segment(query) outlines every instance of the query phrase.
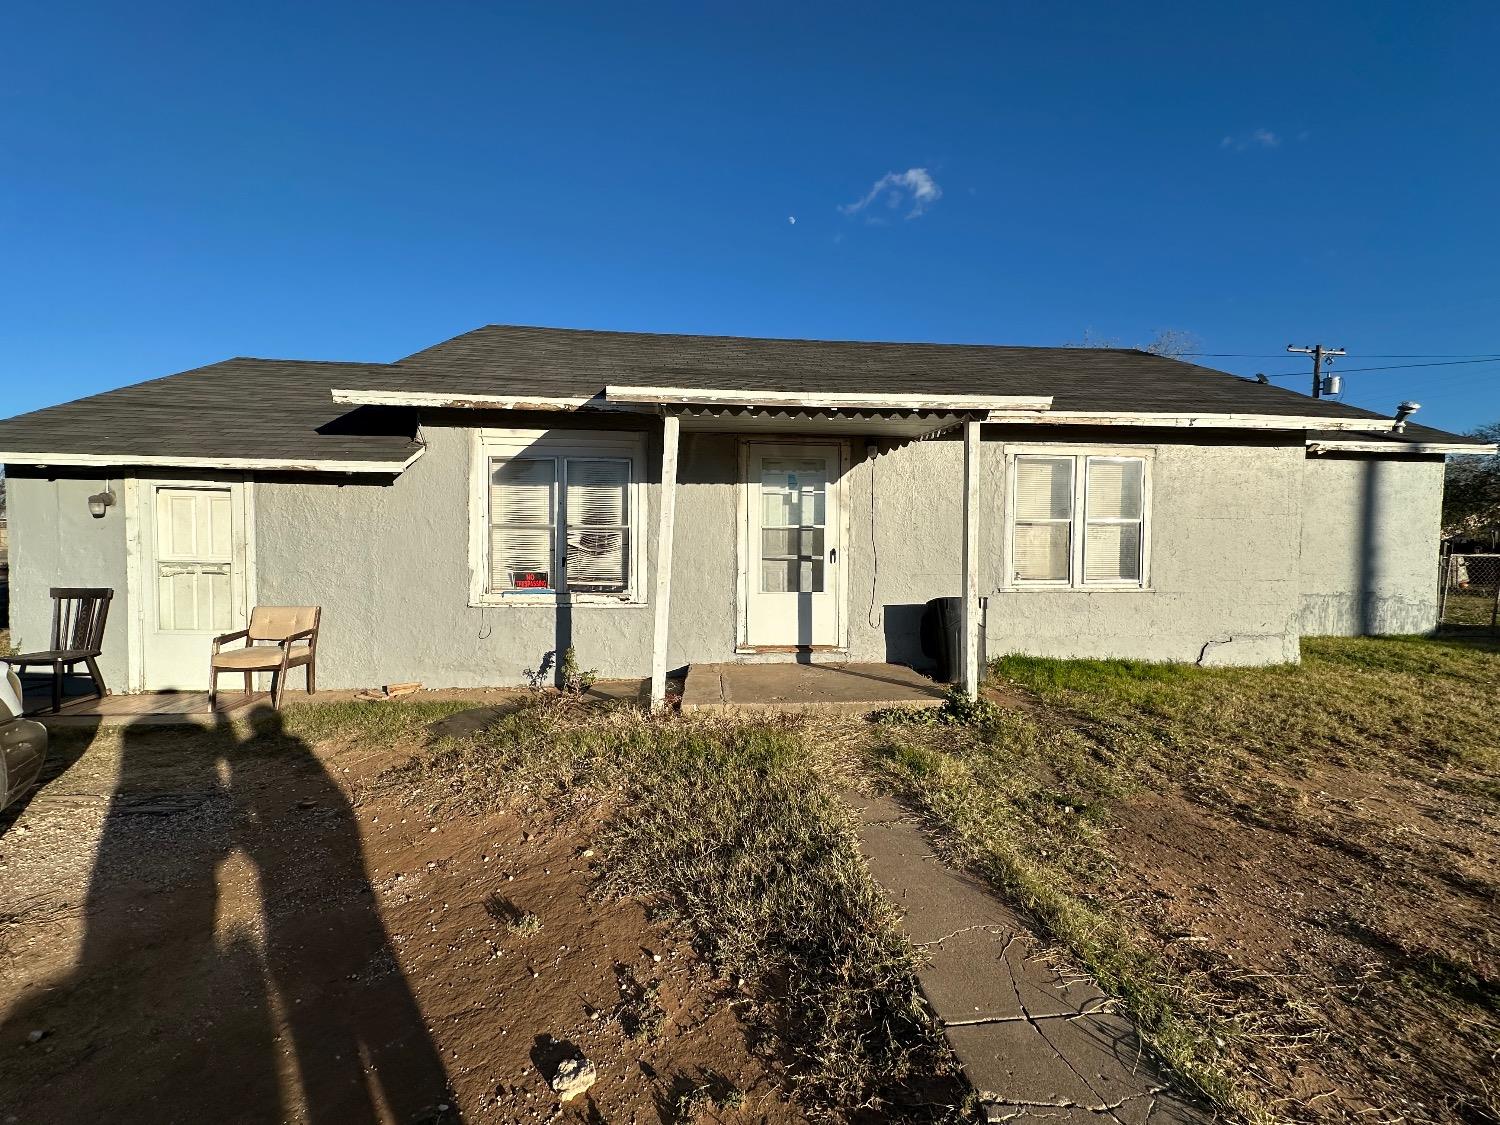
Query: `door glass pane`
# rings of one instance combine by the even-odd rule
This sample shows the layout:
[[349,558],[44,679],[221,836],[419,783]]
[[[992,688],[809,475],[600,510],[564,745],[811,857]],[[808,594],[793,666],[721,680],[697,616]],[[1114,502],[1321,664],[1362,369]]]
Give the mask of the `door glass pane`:
[[824,589],[824,565],[821,559],[800,560],[767,560],[762,562],[762,593],[821,593]]
[[825,533],[828,474],[826,459],[765,457],[761,462],[761,591],[768,593],[820,593],[824,591]]

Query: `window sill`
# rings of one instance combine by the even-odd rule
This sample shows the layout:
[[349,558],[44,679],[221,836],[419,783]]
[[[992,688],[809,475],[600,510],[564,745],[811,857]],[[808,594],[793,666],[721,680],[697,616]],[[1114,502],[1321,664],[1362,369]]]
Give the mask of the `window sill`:
[[1037,584],[1018,584],[999,587],[997,592],[1002,593],[1129,593],[1142,594],[1155,593],[1154,588],[1148,586],[1126,585],[1092,585],[1080,586],[1056,584],[1035,583]]
[[503,594],[471,596],[469,603],[471,608],[543,608],[556,608],[560,606],[576,606],[594,608],[637,608],[649,606],[647,601],[623,595],[538,593],[534,594]]

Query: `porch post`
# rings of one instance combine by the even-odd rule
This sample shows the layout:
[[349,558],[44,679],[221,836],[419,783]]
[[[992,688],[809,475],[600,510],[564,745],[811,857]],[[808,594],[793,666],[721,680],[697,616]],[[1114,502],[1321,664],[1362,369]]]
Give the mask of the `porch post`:
[[675,493],[678,453],[679,419],[674,413],[663,416],[662,453],[656,532],[654,612],[650,705],[654,711],[664,705],[666,690],[667,652],[675,510]]
[[978,543],[977,514],[980,467],[979,463],[981,424],[977,419],[964,422],[964,458],[962,524],[963,543],[962,566],[963,601],[962,605],[963,685],[965,692],[972,698],[977,698],[980,675],[978,654],[979,608]]

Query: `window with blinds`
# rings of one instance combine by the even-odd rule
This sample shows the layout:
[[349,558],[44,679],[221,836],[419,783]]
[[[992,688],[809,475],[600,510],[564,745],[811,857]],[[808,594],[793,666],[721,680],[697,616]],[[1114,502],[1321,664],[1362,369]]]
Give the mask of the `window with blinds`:
[[1146,526],[1147,458],[1131,456],[1047,454],[1017,454],[1012,461],[1011,580],[1016,585],[1050,585],[1066,587],[1139,587],[1144,584]]
[[1086,479],[1084,551],[1084,580],[1086,584],[1113,583],[1139,584],[1142,576],[1141,555],[1144,518],[1144,461],[1138,458],[1088,457]]
[[1014,580],[1025,582],[1068,582],[1071,574],[1074,457],[1018,456],[1015,462]]
[[495,593],[625,593],[630,588],[630,560],[632,460],[628,458],[552,457],[519,456],[490,459],[488,591]]

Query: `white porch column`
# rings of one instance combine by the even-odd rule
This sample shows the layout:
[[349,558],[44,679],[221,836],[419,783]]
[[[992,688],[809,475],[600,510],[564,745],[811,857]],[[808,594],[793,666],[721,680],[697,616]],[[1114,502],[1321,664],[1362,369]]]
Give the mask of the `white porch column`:
[[977,525],[980,469],[981,423],[975,419],[964,423],[964,464],[962,513],[963,543],[962,566],[963,601],[962,606],[963,686],[971,698],[977,698],[980,678],[978,636],[980,623],[979,618],[978,530]]
[[666,686],[668,628],[669,622],[679,429],[679,420],[676,415],[668,414],[663,417],[662,454],[657,513],[654,596],[654,615],[650,703],[652,710],[660,708],[665,702]]

